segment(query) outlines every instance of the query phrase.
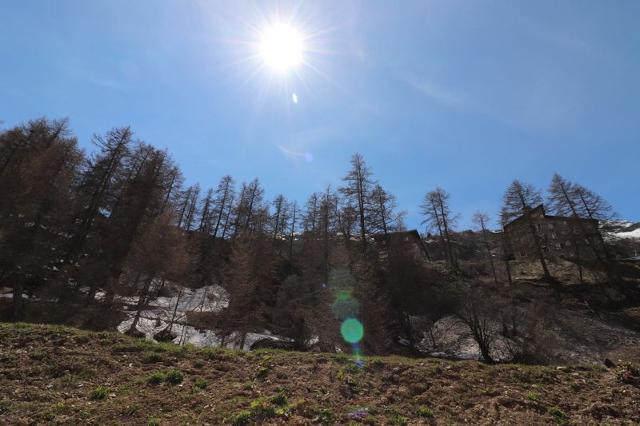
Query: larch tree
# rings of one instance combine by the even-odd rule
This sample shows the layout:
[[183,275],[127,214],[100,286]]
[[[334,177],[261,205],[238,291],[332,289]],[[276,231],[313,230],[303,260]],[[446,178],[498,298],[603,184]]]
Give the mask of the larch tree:
[[389,233],[399,230],[403,228],[402,221],[403,213],[398,213],[396,200],[395,196],[384,190],[380,184],[376,184],[371,193],[371,206],[369,214],[372,229],[378,233],[382,233],[387,241]]
[[477,226],[482,235],[483,243],[485,248],[492,272],[495,284],[498,284],[498,278],[488,237],[487,223],[488,223],[490,219],[487,213],[480,212],[476,212],[473,216],[472,220]]
[[290,211],[290,221],[288,225],[289,231],[288,230],[289,236],[289,261],[292,262],[293,260],[293,249],[298,223],[299,209],[296,201],[294,201],[291,206]]
[[110,212],[115,196],[114,189],[116,181],[123,168],[123,161],[129,153],[129,147],[132,141],[132,133],[129,127],[111,129],[105,136],[94,135],[92,142],[100,151],[91,159],[85,171],[80,178],[76,208],[77,212],[74,216],[75,228],[65,255],[65,261],[73,263],[77,258],[94,226],[96,220],[102,212]]
[[372,173],[361,154],[356,153],[352,156],[351,163],[351,168],[347,174],[343,179],[346,185],[339,190],[354,207],[356,211],[358,220],[361,245],[363,254],[367,253],[367,237],[369,233],[367,216],[370,203],[371,194],[374,184],[372,177]]
[[233,177],[226,175],[220,181],[215,192],[215,197],[213,205],[213,210],[215,214],[215,225],[213,231],[213,236],[218,237],[220,231],[222,233],[221,238],[224,239],[225,230],[226,230],[230,215],[233,208],[233,202],[235,194]]
[[30,122],[13,130],[10,134],[14,141],[1,138],[3,144],[2,149],[9,147],[0,177],[0,283],[8,283],[13,291],[12,317],[15,321],[23,316],[23,294],[29,285],[31,291],[39,290],[54,278],[52,274],[61,266],[54,250],[63,244],[65,232],[70,219],[68,206],[72,204],[72,183],[76,176],[81,157],[75,138],[69,135],[66,121],[48,121],[43,119]]
[[451,241],[451,233],[457,217],[452,214],[449,204],[450,196],[443,188],[437,187],[436,189],[427,193],[421,206],[421,212],[424,219],[422,223],[427,225],[438,232],[448,265],[454,270],[458,270],[457,259],[454,253]]

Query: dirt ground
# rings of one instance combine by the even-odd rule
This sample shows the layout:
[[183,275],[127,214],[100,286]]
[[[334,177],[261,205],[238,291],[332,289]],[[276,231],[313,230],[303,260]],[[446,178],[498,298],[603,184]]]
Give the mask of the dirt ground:
[[473,361],[453,361],[391,357],[355,357],[342,354],[306,353],[276,351],[240,352],[159,344],[114,333],[84,331],[66,327],[0,323],[0,424],[212,424],[463,424],[640,424],[640,372],[636,366],[626,364],[608,368],[590,365],[581,365],[543,367],[508,364],[491,366]]

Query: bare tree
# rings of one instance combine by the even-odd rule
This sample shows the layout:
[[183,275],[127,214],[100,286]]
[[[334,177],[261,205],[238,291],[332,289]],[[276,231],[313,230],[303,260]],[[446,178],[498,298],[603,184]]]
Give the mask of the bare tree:
[[294,201],[291,207],[291,219],[289,225],[289,261],[293,261],[293,248],[296,232],[297,221],[299,212],[298,209],[297,202]]
[[498,332],[496,328],[494,315],[495,307],[487,300],[486,296],[475,290],[461,295],[460,305],[457,311],[457,316],[469,329],[473,338],[478,345],[482,357],[485,362],[490,364],[495,362],[491,354],[492,348],[496,339]]
[[351,169],[343,179],[346,185],[339,190],[352,204],[355,208],[359,222],[359,231],[363,254],[366,254],[367,248],[367,236],[369,232],[367,225],[367,217],[370,199],[370,195],[374,184],[372,180],[372,173],[366,164],[362,155],[357,153],[352,156],[351,163]]
[[482,235],[483,243],[485,247],[487,255],[491,268],[495,283],[498,284],[498,279],[489,241],[487,235],[489,231],[488,231],[486,226],[489,220],[490,220],[488,214],[481,212],[476,212],[473,216],[472,221],[478,226],[480,231]]
[[444,189],[437,187],[436,189],[427,193],[421,206],[421,212],[424,218],[422,224],[426,223],[429,227],[438,231],[448,264],[454,271],[458,269],[457,259],[452,249],[451,236],[451,232],[452,228],[455,224],[456,218],[451,212],[449,204],[450,196]]
[[[215,196],[213,210],[216,216],[213,236],[217,238],[221,223],[225,229],[227,220],[232,209],[234,193],[234,183],[232,177],[227,175],[221,179],[215,192]],[[222,238],[224,238],[223,234]]]
[[374,232],[381,232],[387,242],[389,233],[399,230],[403,228],[403,213],[396,212],[397,206],[395,196],[385,191],[380,184],[376,184],[373,189],[371,195],[371,208],[369,214],[369,219],[371,223],[371,227]]

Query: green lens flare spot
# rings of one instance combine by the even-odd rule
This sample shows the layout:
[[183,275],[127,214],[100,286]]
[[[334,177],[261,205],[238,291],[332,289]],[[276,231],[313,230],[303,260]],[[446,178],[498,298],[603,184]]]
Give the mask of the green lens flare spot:
[[349,318],[344,321],[341,325],[341,332],[343,339],[347,342],[352,344],[357,343],[363,338],[364,330],[363,326],[361,322],[354,318]]

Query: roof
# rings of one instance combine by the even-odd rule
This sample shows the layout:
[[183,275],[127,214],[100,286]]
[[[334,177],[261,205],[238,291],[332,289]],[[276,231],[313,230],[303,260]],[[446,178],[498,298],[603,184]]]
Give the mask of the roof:
[[[534,208],[530,209],[527,213],[530,214],[536,211],[541,211],[544,219],[555,220],[563,220],[561,221],[575,220],[575,218],[566,216],[548,215],[546,213],[543,204],[540,204]],[[524,218],[525,213],[509,222],[505,226],[505,228]],[[594,222],[597,224],[599,220],[593,219],[583,218],[579,218],[579,220],[587,222]]]

